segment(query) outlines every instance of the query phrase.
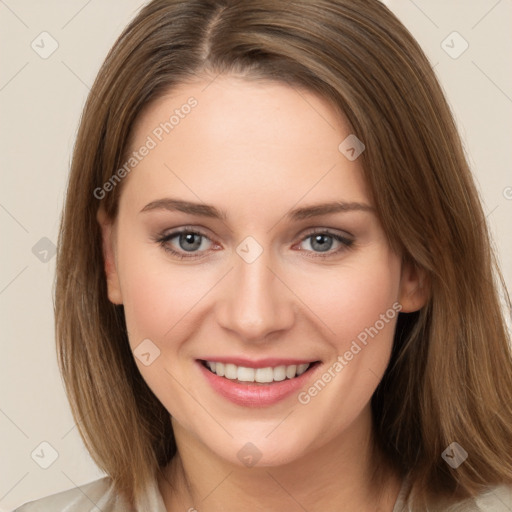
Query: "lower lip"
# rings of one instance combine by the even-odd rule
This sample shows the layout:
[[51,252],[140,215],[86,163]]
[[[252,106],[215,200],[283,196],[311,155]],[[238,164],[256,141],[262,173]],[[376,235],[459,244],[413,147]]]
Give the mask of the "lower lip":
[[305,384],[320,363],[313,363],[306,372],[295,378],[266,384],[256,384],[252,383],[242,384],[224,377],[220,377],[209,370],[200,361],[196,361],[200,369],[204,376],[215,391],[225,398],[238,405],[249,407],[263,407],[272,405],[299,391]]

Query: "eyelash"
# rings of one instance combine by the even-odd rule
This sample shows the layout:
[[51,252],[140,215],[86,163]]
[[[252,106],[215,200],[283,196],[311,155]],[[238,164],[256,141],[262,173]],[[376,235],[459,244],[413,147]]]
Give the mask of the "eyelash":
[[[167,245],[169,241],[178,236],[184,234],[191,234],[200,236],[211,241],[207,235],[198,230],[185,228],[157,237],[155,241],[160,244],[164,250],[179,259],[187,259],[191,260],[204,257],[202,254],[196,254],[187,255],[171,248]],[[309,256],[311,258],[321,258],[325,259],[340,254],[341,252],[351,248],[354,242],[355,241],[332,232],[327,229],[316,230],[309,233],[301,239],[300,243],[315,235],[326,235],[333,238],[343,245],[335,251],[323,253],[315,253]],[[313,252],[311,251],[302,251],[305,252]]]

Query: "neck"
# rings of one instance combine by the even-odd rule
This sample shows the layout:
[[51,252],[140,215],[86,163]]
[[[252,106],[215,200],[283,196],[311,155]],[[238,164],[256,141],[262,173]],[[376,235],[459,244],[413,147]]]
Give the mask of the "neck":
[[[254,512],[292,510],[334,510],[345,512],[356,510],[392,512],[401,484],[399,477],[373,448],[371,412],[369,406],[342,436],[332,439],[319,448],[285,465],[247,468],[234,465],[217,456],[195,437],[173,422],[178,452],[164,472],[159,484],[167,510],[198,510],[202,512],[250,510]],[[376,455],[379,460],[376,479]]]

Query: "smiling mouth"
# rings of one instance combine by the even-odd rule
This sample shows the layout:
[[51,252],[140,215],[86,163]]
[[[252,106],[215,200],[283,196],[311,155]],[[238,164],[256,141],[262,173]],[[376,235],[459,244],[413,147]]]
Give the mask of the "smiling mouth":
[[283,365],[261,368],[253,368],[235,365],[235,364],[212,361],[201,360],[202,365],[212,373],[218,376],[239,384],[269,384],[282,381],[295,379],[308,371],[319,363],[319,361],[295,365]]

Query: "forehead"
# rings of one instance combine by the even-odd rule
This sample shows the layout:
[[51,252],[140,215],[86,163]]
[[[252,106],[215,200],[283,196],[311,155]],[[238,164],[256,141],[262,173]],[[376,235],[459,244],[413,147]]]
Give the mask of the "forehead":
[[130,151],[138,151],[145,146],[150,148],[130,173],[125,184],[130,200],[141,197],[152,201],[166,192],[175,197],[180,191],[189,199],[213,202],[215,197],[232,202],[264,198],[257,191],[265,191],[269,202],[284,196],[296,201],[306,195],[312,202],[318,194],[324,201],[326,192],[333,199],[359,201],[368,200],[360,160],[350,161],[340,149],[340,145],[351,133],[349,125],[328,101],[308,91],[277,82],[259,82],[231,76],[220,76],[212,80],[199,80],[177,86],[146,108],[135,125]]

